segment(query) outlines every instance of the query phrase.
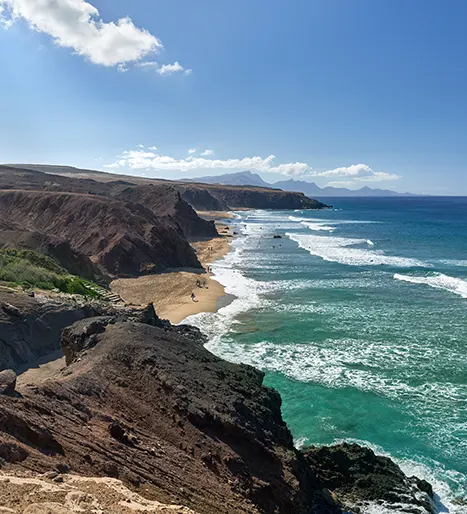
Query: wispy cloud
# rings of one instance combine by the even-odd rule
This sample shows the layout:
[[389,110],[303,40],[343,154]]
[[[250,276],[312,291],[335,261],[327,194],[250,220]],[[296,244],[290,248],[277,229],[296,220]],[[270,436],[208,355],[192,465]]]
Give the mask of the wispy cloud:
[[215,151],[208,149],[203,151],[199,156],[195,156],[197,149],[193,148],[188,149],[189,156],[185,158],[177,158],[158,152],[156,147],[150,147],[151,151],[137,150],[126,151],[113,162],[104,166],[108,170],[144,170],[157,172],[170,171],[177,171],[184,172],[202,170],[249,170],[267,173],[276,173],[291,177],[327,177],[337,179],[329,185],[355,185],[359,182],[374,182],[398,179],[398,175],[374,171],[368,165],[362,164],[353,165],[320,172],[313,170],[309,164],[304,162],[276,163],[276,155],[270,155],[264,158],[259,156],[223,159],[213,158]]
[[143,62],[139,62],[135,64],[135,66],[144,70],[156,69],[160,66],[159,65],[156,61],[145,61]]
[[20,19],[26,21],[31,29],[49,35],[58,46],[72,49],[76,53],[86,58],[94,64],[110,67],[120,66],[118,71],[127,71],[122,65],[139,62],[150,54],[162,50],[163,46],[161,41],[147,30],[136,27],[129,17],[122,18],[115,21],[105,22],[100,18],[98,9],[84,0],[0,0],[0,15],[4,26]]

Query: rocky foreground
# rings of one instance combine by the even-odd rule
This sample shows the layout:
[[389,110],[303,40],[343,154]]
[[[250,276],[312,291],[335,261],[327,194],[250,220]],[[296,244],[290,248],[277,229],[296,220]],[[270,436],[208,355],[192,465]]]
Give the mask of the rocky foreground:
[[[7,512],[131,512],[137,510],[150,512],[247,513],[364,513],[369,502],[377,502],[399,512],[426,514],[434,512],[431,485],[414,477],[408,479],[390,459],[376,456],[371,450],[348,444],[300,451],[294,448],[292,436],[281,416],[281,398],[277,392],[262,385],[263,374],[252,367],[232,364],[219,359],[204,348],[205,338],[197,329],[187,326],[173,326],[157,317],[153,308],[135,312],[128,311],[78,320],[64,331],[60,342],[68,364],[53,378],[44,382],[16,387],[14,371],[0,371],[0,477],[0,510]],[[24,314],[20,307],[16,312],[3,303],[0,309],[8,323]],[[73,506],[73,497],[81,505],[77,511]],[[98,480],[108,480],[100,488]],[[31,337],[26,344],[35,345]]]

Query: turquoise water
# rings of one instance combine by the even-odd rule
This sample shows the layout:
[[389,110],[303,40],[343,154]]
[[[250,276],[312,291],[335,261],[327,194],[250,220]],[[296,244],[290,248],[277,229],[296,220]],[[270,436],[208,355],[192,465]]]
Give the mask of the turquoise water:
[[450,503],[453,497],[467,497],[467,343],[466,330],[467,296],[467,198],[398,198],[394,199],[326,199],[335,209],[324,211],[254,211],[237,213],[236,228],[240,233],[227,257],[213,265],[216,277],[236,299],[217,313],[192,316],[189,320],[210,335],[209,350],[229,360],[251,364],[266,372],[266,384],[276,388],[283,397],[283,413],[298,446],[348,440],[360,442],[394,458],[406,472],[427,478],[435,485],[441,512],[460,513],[467,509]]

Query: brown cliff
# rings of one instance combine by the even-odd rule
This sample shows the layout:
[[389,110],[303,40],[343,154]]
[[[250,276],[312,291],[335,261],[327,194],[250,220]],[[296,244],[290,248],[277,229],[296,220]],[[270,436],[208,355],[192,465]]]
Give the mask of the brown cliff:
[[40,191],[0,191],[0,215],[5,219],[14,220],[27,230],[33,230],[66,240],[73,249],[87,256],[109,274],[121,276],[142,274],[178,267],[201,267],[193,250],[184,237],[182,231],[158,219],[154,213],[140,205],[99,196],[70,193],[55,193]]

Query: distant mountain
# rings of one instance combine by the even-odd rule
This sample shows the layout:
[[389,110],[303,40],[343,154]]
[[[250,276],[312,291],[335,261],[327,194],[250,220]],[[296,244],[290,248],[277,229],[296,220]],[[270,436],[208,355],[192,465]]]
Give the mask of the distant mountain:
[[300,192],[310,197],[383,197],[406,196],[417,196],[410,193],[399,193],[391,190],[375,189],[366,186],[356,190],[352,190],[345,188],[338,188],[329,186],[322,188],[318,186],[313,182],[309,182],[291,179],[285,181],[281,181],[271,184],[264,181],[260,176],[249,171],[245,171],[215,176],[210,176],[195,178],[189,180],[209,184],[219,184],[224,185],[270,187],[295,192]]
[[248,170],[243,172],[239,172],[226,174],[215,176],[197,177],[193,179],[189,179],[190,182],[199,182],[207,184],[215,184],[239,186],[244,186],[271,187],[271,184],[266,182],[257,174],[252,173]]
[[408,196],[418,196],[410,193],[399,193],[391,190],[375,189],[366,186],[356,190],[352,190],[345,188],[328,187],[321,188],[313,182],[299,181],[291,179],[286,181],[280,181],[273,184],[273,187],[296,192],[303,192],[305,195],[315,197],[385,197]]

